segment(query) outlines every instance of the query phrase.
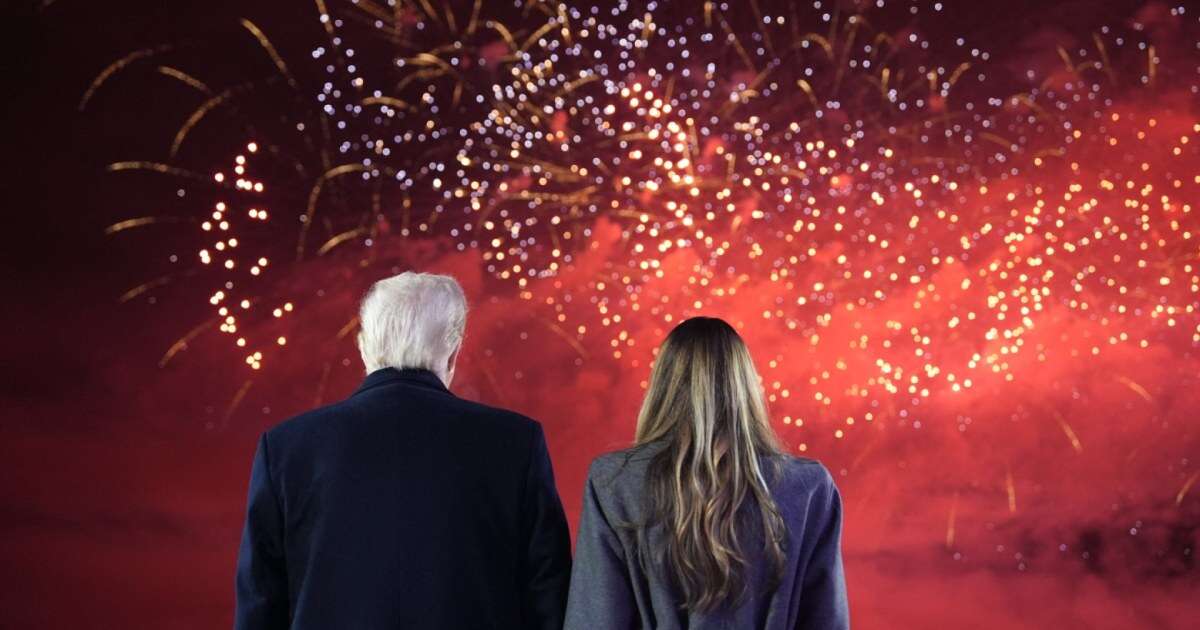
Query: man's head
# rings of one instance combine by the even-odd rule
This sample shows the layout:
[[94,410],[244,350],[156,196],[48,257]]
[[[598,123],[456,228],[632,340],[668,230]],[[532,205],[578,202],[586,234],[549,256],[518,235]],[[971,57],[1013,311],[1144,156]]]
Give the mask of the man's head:
[[406,272],[376,282],[367,293],[360,307],[361,328],[358,339],[361,355],[368,373],[383,368],[420,368],[433,371],[448,387],[453,376],[455,362],[464,334],[467,308],[464,293],[455,279],[449,276]]

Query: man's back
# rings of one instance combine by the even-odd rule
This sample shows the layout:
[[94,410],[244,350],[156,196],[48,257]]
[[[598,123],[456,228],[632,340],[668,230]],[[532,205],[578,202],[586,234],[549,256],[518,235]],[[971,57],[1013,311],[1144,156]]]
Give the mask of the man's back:
[[387,369],[374,371],[355,394],[343,402],[299,416],[267,432],[261,439],[252,474],[249,510],[238,566],[237,628],[560,628],[570,571],[568,529],[556,491],[540,425],[522,416],[455,398],[430,371]]

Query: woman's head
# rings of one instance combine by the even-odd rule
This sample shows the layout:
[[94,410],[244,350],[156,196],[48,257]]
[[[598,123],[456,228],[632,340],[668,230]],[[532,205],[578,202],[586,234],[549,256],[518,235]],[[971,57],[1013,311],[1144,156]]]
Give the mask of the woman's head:
[[[667,336],[655,360],[648,391],[638,419],[637,443],[661,442],[666,444],[649,466],[650,518],[663,527],[668,542],[662,551],[664,565],[690,610],[711,610],[743,594],[745,582],[747,526],[758,525],[766,557],[777,575],[782,568],[784,525],[766,484],[762,465],[779,450],[768,420],[759,380],[745,343],[730,325],[717,318],[697,317],[682,322]],[[742,517],[746,513],[759,515],[750,522]]]

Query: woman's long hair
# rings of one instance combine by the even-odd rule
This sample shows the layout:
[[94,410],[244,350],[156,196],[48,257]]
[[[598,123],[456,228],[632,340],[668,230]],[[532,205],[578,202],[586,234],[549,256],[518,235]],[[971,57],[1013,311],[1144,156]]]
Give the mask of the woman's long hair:
[[[764,470],[780,451],[768,419],[759,380],[745,343],[730,325],[717,318],[697,317],[682,322],[668,334],[655,360],[647,394],[638,418],[636,444],[663,442],[665,446],[648,465],[648,525],[662,524],[666,537],[665,548],[659,549],[664,567],[688,610],[709,611],[741,598],[746,591],[746,541],[759,539],[775,580],[783,571],[785,525],[768,490]],[[756,525],[762,538],[747,536]]]

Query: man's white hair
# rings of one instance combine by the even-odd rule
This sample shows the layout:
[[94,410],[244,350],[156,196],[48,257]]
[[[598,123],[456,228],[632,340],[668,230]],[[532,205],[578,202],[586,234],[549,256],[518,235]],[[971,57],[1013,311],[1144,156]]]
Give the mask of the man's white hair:
[[367,373],[383,368],[421,368],[442,374],[450,357],[460,346],[464,335],[467,306],[462,288],[454,278],[445,275],[406,272],[375,282],[361,303],[359,345]]

